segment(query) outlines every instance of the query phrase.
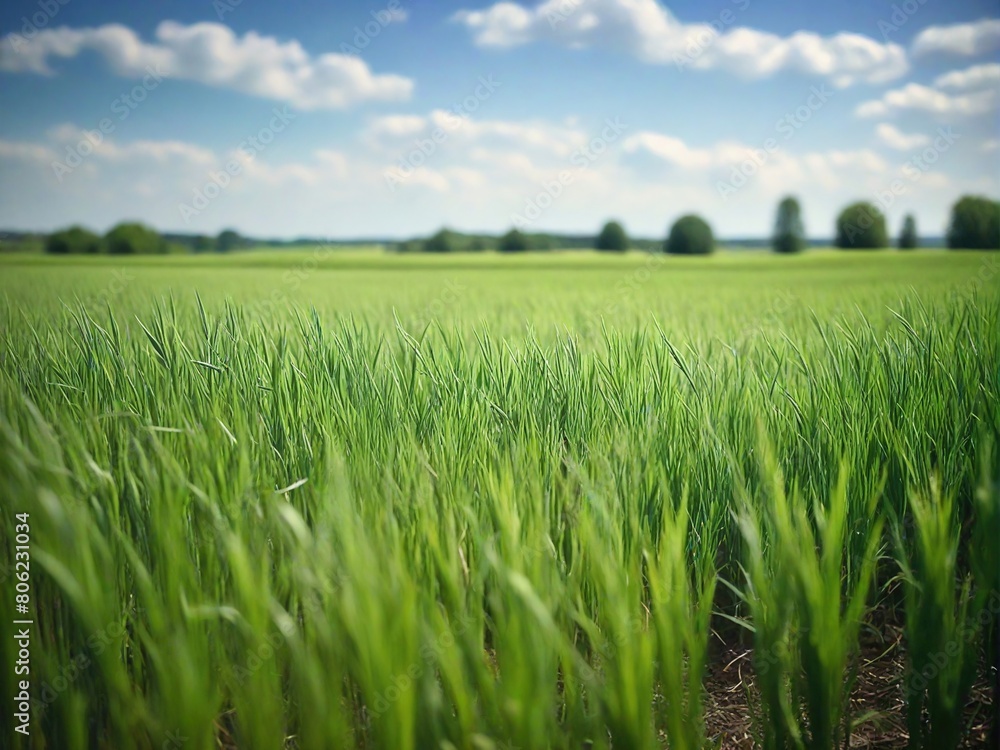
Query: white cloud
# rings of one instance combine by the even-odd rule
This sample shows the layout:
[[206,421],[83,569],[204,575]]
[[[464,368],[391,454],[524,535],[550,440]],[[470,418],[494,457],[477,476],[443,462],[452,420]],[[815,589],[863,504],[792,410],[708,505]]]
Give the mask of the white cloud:
[[780,148],[769,151],[733,141],[722,141],[707,147],[692,147],[678,138],[645,130],[624,140],[623,149],[626,154],[650,156],[675,168],[710,181],[714,184],[717,180],[729,181],[735,171],[752,162],[752,173],[749,178],[758,189],[780,191],[783,185],[792,185],[811,176],[828,189],[846,186],[851,178],[846,173],[881,174],[888,169],[886,162],[877,154],[867,149],[853,151],[835,150],[794,154]]
[[[400,7],[391,7],[381,12],[387,14],[388,23],[403,23],[409,19],[409,13],[407,10]],[[376,14],[376,21],[380,17]]]
[[[215,156],[211,150],[191,144],[174,140],[157,141],[145,140],[138,140],[122,144],[103,136],[97,131],[88,132],[71,124],[62,124],[49,130],[48,135],[61,152],[68,148],[80,153],[85,153],[88,158],[92,154],[103,159],[124,161],[139,159],[162,163],[179,160],[194,165],[209,166],[215,163]],[[84,152],[80,145],[85,143],[89,145]]]
[[197,167],[207,167],[216,163],[216,157],[211,150],[196,145],[174,140],[155,141],[147,140],[136,140],[122,145],[94,131],[89,132],[70,124],[62,124],[47,131],[48,143],[42,144],[0,140],[0,156],[34,162],[37,167],[53,172],[53,163],[71,161],[67,157],[71,154],[85,163],[92,159],[103,160],[107,162],[149,162],[193,165]]
[[56,152],[47,146],[39,144],[15,141],[0,140],[0,159],[5,159],[30,162],[38,164],[48,164],[57,158]]
[[677,138],[662,134],[647,131],[638,133],[627,138],[623,144],[624,152],[631,154],[641,151],[645,151],[654,156],[673,165],[686,169],[705,169],[717,162],[717,156],[707,149],[692,148]]
[[786,37],[735,25],[736,9],[728,9],[712,23],[682,23],[655,0],[572,0],[547,0],[533,9],[511,2],[500,2],[482,10],[461,10],[452,18],[470,30],[479,46],[507,48],[538,41],[549,41],[573,48],[607,47],[637,56],[642,61],[653,64],[673,64],[700,69],[721,69],[750,77],[763,77],[787,70],[828,77],[840,88],[858,82],[880,83],[899,77],[908,69],[905,49],[896,44],[880,42],[859,34],[839,33],[826,38],[803,30]]
[[[543,123],[525,123],[494,120],[467,120],[464,127],[459,130],[461,136],[470,140],[478,140],[491,139],[513,145],[525,146],[530,150],[539,150],[560,157],[567,157],[576,149],[584,145],[588,138],[580,128],[563,128]],[[431,119],[435,124],[445,126],[448,121],[448,113],[436,110]]]
[[369,132],[373,135],[385,135],[397,137],[409,136],[423,131],[427,126],[427,120],[423,117],[415,115],[391,115],[373,119],[368,128]]
[[955,55],[972,56],[987,54],[1000,48],[1000,19],[984,19],[974,22],[943,26],[934,26],[924,29],[913,41],[911,49],[915,55],[923,55],[933,53],[943,53]]
[[929,135],[921,134],[907,134],[902,132],[892,125],[888,123],[880,123],[876,129],[876,134],[885,145],[897,150],[905,151],[927,145],[930,141]]
[[995,110],[1000,100],[1000,64],[989,63],[949,72],[935,78],[931,87],[913,82],[901,88],[888,91],[880,99],[863,102],[856,109],[855,114],[861,117],[884,117],[901,110],[909,110],[929,113],[943,117],[966,117],[984,114]]
[[965,94],[953,95],[916,83],[910,83],[902,88],[886,92],[880,99],[865,102],[858,106],[854,113],[861,117],[883,117],[900,110],[913,110],[945,116],[960,117],[984,114],[995,109],[998,102],[998,92],[994,88]]
[[948,88],[960,90],[980,90],[980,89],[1000,86],[1000,63],[990,63],[970,67],[964,70],[954,71],[941,75],[935,79],[934,84],[935,88]]
[[111,24],[95,28],[72,29],[68,28],[44,29],[30,40],[11,33],[0,42],[0,71],[54,74],[49,64],[52,58],[73,58],[88,50],[100,55],[117,75],[139,79],[154,70],[169,78],[196,81],[214,87],[231,89],[259,97],[286,102],[301,109],[340,109],[365,101],[401,101],[410,98],[414,82],[400,75],[374,75],[365,62],[356,56],[333,53],[310,56],[296,40],[285,42],[250,31],[240,38],[226,25],[204,22],[188,26],[166,20],[155,29],[156,42],[143,42],[133,30],[121,25]]
[[[444,224],[469,230],[501,231],[562,173],[573,174],[533,227],[542,230],[579,232],[618,215],[633,235],[661,237],[676,216],[692,211],[705,215],[721,236],[767,235],[777,201],[789,191],[799,195],[806,209],[807,227],[812,235],[828,235],[834,213],[849,201],[879,195],[898,175],[894,164],[870,149],[840,149],[791,152],[783,145],[764,156],[759,145],[731,141],[693,142],[668,132],[629,130],[581,169],[577,150],[603,131],[604,123],[581,121],[523,121],[462,119],[446,140],[395,190],[390,189],[384,175],[397,164],[395,154],[409,151],[449,113],[433,112],[417,118],[425,125],[420,133],[407,132],[418,122],[385,118],[369,121],[368,128],[379,131],[375,142],[359,132],[354,143],[321,146],[308,155],[281,162],[278,151],[263,150],[251,158],[235,149],[217,150],[178,141],[120,141],[109,135],[81,165],[59,182],[50,165],[87,135],[73,124],[54,127],[34,143],[0,141],[0,224],[42,229],[80,221],[100,229],[132,216],[162,229],[214,233],[228,225],[255,236],[396,236],[428,233]],[[928,226],[943,218],[950,201],[977,179],[990,180],[990,160],[980,156],[971,172],[957,176],[952,161],[940,164],[941,173],[924,173],[894,205],[894,210],[915,211]],[[235,159],[242,166],[216,198],[187,224],[177,206],[188,204]],[[724,199],[717,187],[752,159],[763,159],[736,193]],[[995,180],[978,187],[977,192],[996,193]]]
[[482,145],[500,143],[519,146],[532,151],[543,151],[563,158],[588,141],[585,133],[577,126],[558,127],[544,122],[515,122],[500,120],[479,120],[447,110],[434,110],[425,117],[414,115],[390,115],[371,119],[363,135],[369,143],[387,148],[391,146],[408,151],[418,145],[418,141],[431,137],[438,130],[441,149],[448,150],[450,143],[458,142],[467,143],[476,142]]

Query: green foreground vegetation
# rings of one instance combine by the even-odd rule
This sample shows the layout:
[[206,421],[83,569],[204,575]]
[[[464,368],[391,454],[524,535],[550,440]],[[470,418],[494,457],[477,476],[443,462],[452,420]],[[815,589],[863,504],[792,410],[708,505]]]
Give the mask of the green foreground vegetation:
[[[12,551],[20,513],[30,525],[32,728],[24,748],[351,748],[499,750],[514,748],[699,748],[737,742],[712,720],[716,675],[740,652],[746,731],[762,748],[842,748],[856,733],[898,723],[914,747],[942,749],[985,740],[973,732],[995,713],[1000,570],[1000,253],[913,251],[906,253],[723,254],[695,258],[617,254],[409,256],[369,252],[248,253],[235,256],[0,256],[0,538]],[[881,700],[860,706],[854,689],[878,655],[895,649],[901,666]],[[4,665],[17,661],[16,627],[4,616],[0,637]],[[2,601],[15,601],[17,574],[5,556]],[[982,685],[992,697],[972,712],[963,709]],[[0,719],[3,737],[16,737],[10,705]],[[19,692],[13,669],[3,669],[4,695]]]

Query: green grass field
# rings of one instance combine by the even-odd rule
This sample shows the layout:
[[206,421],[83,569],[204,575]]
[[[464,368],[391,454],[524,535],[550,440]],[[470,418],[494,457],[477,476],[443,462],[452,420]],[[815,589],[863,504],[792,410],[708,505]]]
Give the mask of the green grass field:
[[[31,657],[33,728],[25,748],[343,748],[438,749],[734,747],[794,748],[983,746],[995,713],[1000,574],[1000,258],[997,253],[814,251],[795,258],[735,252],[704,258],[569,253],[424,257],[361,250],[132,258],[0,255],[0,484],[4,548],[14,550],[21,513],[30,527],[30,610],[36,622]],[[5,556],[2,601],[15,602],[20,570]],[[0,628],[4,664],[19,658],[11,617]],[[8,707],[0,721],[7,737],[17,723]],[[4,688],[17,695],[16,675],[4,669]]]
[[513,258],[491,253],[446,256],[394,255],[371,250],[329,252],[319,250],[207,255],[143,256],[123,260],[103,256],[63,258],[41,255],[0,256],[0,289],[14,305],[46,313],[76,300],[101,307],[111,302],[116,315],[131,318],[173,295],[178,303],[190,303],[196,291],[208,306],[218,308],[227,301],[243,306],[250,317],[266,316],[268,325],[286,322],[314,307],[326,322],[349,314],[367,326],[394,331],[397,319],[409,329],[434,321],[464,332],[487,326],[493,334],[523,340],[530,325],[539,336],[548,336],[553,328],[568,328],[585,348],[600,338],[601,321],[624,331],[658,321],[662,327],[692,336],[712,336],[730,329],[758,328],[769,320],[782,324],[795,310],[814,309],[821,314],[848,314],[858,306],[866,313],[884,318],[886,305],[914,295],[927,300],[953,292],[967,297],[981,287],[999,286],[1000,263],[991,254],[942,252],[845,254],[837,251],[817,251],[783,259],[759,252],[723,253],[708,259],[639,254],[533,253]]

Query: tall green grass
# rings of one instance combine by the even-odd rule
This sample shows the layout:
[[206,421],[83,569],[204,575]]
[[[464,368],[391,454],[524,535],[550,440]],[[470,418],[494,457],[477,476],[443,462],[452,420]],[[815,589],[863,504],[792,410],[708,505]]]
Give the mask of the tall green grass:
[[[130,297],[124,309],[72,303],[56,314],[0,302],[0,482],[3,542],[13,539],[13,511],[31,514],[36,632],[32,674],[37,724],[24,747],[251,748],[697,748],[718,742],[705,718],[711,660],[750,627],[761,745],[828,749],[848,742],[856,720],[848,704],[869,608],[894,597],[886,553],[904,573],[907,655],[914,673],[988,604],[996,567],[980,536],[996,525],[998,384],[1000,297],[986,293],[951,302],[943,296],[859,297],[868,309],[791,307],[778,319],[707,307],[693,319],[604,326],[565,301],[551,303],[568,324],[559,331],[499,335],[482,326],[411,325],[417,318],[338,317],[293,304],[281,313],[182,294],[158,303]],[[911,735],[952,748],[965,731],[960,709],[991,626],[977,627],[927,692],[909,692]],[[5,664],[14,652],[7,618],[0,628]],[[5,669],[0,681],[13,694],[13,674]],[[11,602],[14,582],[7,577],[1,595]],[[8,711],[0,730],[13,737]]]

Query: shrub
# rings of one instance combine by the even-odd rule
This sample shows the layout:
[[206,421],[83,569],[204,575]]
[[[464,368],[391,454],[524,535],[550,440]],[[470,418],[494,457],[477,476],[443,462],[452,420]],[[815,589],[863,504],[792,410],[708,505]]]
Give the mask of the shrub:
[[839,215],[836,222],[836,246],[843,249],[873,249],[889,247],[888,237],[886,229],[884,216],[877,207],[867,202],[857,202],[846,207]]
[[678,255],[699,255],[710,254],[714,248],[714,240],[711,228],[702,218],[696,215],[686,215],[677,220],[672,227],[664,248],[666,253]]
[[167,248],[165,241],[157,232],[146,226],[138,223],[122,223],[110,230],[103,240],[108,252],[112,254],[154,254],[166,252]]
[[523,233],[516,229],[512,229],[500,239],[499,248],[500,252],[522,252],[529,249],[528,239]]
[[803,224],[801,218],[801,211],[799,203],[796,198],[788,196],[779,203],[772,246],[775,252],[782,253],[798,253],[805,247],[805,237]]
[[898,242],[899,249],[907,250],[916,248],[918,244],[918,237],[915,219],[911,214],[907,214],[904,219]]
[[52,233],[46,238],[45,252],[55,254],[71,254],[96,253],[100,251],[100,238],[95,234],[84,228],[78,226],[74,226],[67,229]]
[[423,243],[423,251],[430,253],[447,253],[455,251],[456,240],[453,232],[447,229],[442,229]]
[[605,225],[596,239],[595,245],[596,249],[603,251],[625,252],[628,248],[629,244],[628,236],[620,223],[616,221],[609,221]]
[[947,246],[952,249],[1000,249],[1000,202],[977,196],[964,196],[953,206],[947,234]]

